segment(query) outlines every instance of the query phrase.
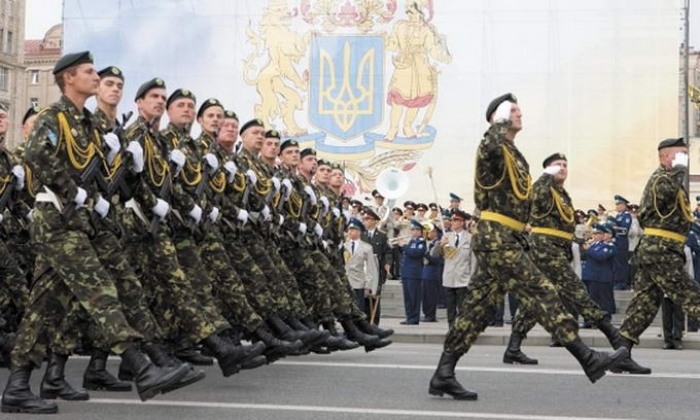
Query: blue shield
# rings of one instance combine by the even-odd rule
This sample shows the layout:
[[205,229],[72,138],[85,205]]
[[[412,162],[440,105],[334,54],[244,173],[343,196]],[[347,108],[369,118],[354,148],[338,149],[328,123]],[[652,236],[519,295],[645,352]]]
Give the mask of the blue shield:
[[316,36],[312,38],[309,77],[309,120],[312,125],[331,136],[343,140],[350,140],[376,127],[381,123],[383,114],[384,41],[382,36]]

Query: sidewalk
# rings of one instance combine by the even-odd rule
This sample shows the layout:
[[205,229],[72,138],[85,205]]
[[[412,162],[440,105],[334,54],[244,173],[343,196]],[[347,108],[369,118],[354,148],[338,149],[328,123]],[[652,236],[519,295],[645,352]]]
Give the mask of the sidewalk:
[[[399,325],[403,319],[397,318],[382,318],[380,326],[384,328],[392,328],[396,332],[391,338],[394,342],[411,343],[443,344],[445,335],[448,331],[446,318],[442,318],[438,323],[422,323],[418,325]],[[475,344],[480,345],[498,345],[507,346],[511,329],[509,324],[502,327],[489,327],[480,335]],[[652,326],[640,337],[640,345],[634,347],[661,349],[664,343],[660,336],[661,328]],[[589,346],[606,348],[610,346],[603,334],[595,329],[580,329],[579,332],[582,340]],[[527,339],[523,342],[523,346],[547,346],[550,341],[550,335],[538,324],[530,333]],[[700,333],[686,333],[683,342],[684,349],[700,350]]]

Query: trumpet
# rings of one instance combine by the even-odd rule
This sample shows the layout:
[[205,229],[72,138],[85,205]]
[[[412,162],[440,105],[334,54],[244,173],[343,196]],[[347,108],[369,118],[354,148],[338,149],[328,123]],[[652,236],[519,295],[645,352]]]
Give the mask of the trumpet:
[[403,235],[401,236],[395,237],[388,240],[388,241],[390,245],[394,245],[398,244],[399,241],[409,241],[412,237],[412,235]]

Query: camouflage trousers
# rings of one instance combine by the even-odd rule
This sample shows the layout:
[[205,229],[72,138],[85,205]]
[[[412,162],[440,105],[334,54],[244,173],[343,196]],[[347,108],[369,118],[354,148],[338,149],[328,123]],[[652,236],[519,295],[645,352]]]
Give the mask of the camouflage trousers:
[[329,322],[334,320],[333,312],[333,308],[330,295],[331,291],[329,284],[316,262],[313,258],[310,250],[300,246],[294,241],[283,239],[280,254],[282,258],[293,274],[297,282],[300,294],[311,317],[317,322]]
[[482,331],[486,328],[489,321],[498,306],[503,300],[506,291],[516,296],[522,308],[533,315],[536,321],[561,342],[565,344],[573,342],[578,336],[578,323],[563,308],[555,287],[539,270],[524,250],[519,248],[503,249],[492,251],[475,251],[477,259],[477,269],[467,288],[467,297],[463,300],[453,325],[448,332],[444,345],[444,350],[461,355],[466,353]]
[[46,350],[48,343],[66,314],[70,301],[75,297],[97,325],[101,334],[116,353],[120,354],[143,337],[129,325],[121,307],[113,280],[101,263],[85,232],[78,230],[69,229],[66,223],[61,223],[63,216],[51,205],[38,203],[34,213],[34,226],[32,238],[37,253],[51,269],[39,275],[31,290],[28,306],[19,328],[16,345],[12,353],[12,366],[40,365]]
[[[570,313],[580,313],[585,320],[596,324],[604,319],[606,314],[591,298],[582,281],[574,271],[567,257],[567,250],[563,248],[564,244],[557,242],[563,240],[556,238],[550,239],[544,235],[531,235],[531,246],[528,253],[535,264],[540,270],[554,285],[565,309]],[[512,325],[512,331],[525,336],[536,324],[534,317],[526,311],[519,311]],[[565,240],[566,246],[570,246],[570,242]]]
[[249,332],[253,332],[264,325],[264,321],[255,311],[246,298],[245,286],[233,267],[225,246],[222,234],[216,227],[212,227],[205,234],[200,246],[202,262],[212,281],[213,295],[225,318],[234,326],[242,326]]
[[[250,224],[244,230],[242,235],[243,241],[248,252],[257,265],[262,271],[266,279],[266,286],[275,302],[277,310],[277,315],[284,319],[292,315],[292,309],[284,286],[285,282],[282,279],[282,274],[280,268],[273,261],[269,254],[270,244],[266,243]],[[284,269],[289,270],[284,265]]]
[[[211,279],[201,260],[200,250],[196,243],[192,234],[188,229],[179,228],[174,231],[173,241],[177,251],[178,260],[184,272],[194,294],[192,301],[206,316],[213,324],[217,332],[223,331],[232,327],[222,315],[221,311],[217,304],[213,294]],[[187,337],[191,342],[196,343],[200,341],[197,337],[182,331],[181,334]]]
[[4,241],[0,241],[0,281],[6,290],[8,303],[12,303],[18,311],[23,312],[29,297],[29,290],[27,282],[27,276],[22,270],[17,260],[10,251]]
[[131,258],[143,272],[142,283],[152,311],[162,328],[165,338],[176,338],[182,330],[196,343],[217,332],[218,319],[201,308],[192,285],[180,265],[177,250],[170,237],[172,232],[166,223],[161,222],[155,234],[145,232],[145,227],[137,219],[130,209],[124,216],[133,220],[124,223],[125,237],[138,242],[125,244],[125,248],[131,253]]
[[691,278],[684,268],[685,260],[683,244],[669,239],[647,235],[643,237],[636,251],[638,264],[636,273],[634,294],[627,310],[625,319],[620,329],[620,334],[635,343],[639,343],[638,338],[647,328],[656,316],[665,293],[675,303],[681,306],[684,312],[693,320],[700,321],[700,285]]
[[245,289],[246,298],[258,315],[265,319],[278,314],[279,310],[276,302],[268,288],[267,278],[248,251],[244,243],[237,233],[229,230],[224,230],[225,243],[229,244],[226,249],[233,268],[240,277]]
[[327,282],[334,314],[338,318],[355,317],[360,315],[364,319],[364,314],[356,306],[354,300],[354,296],[349,288],[349,283],[343,271],[343,277],[339,276],[337,271],[331,264],[326,254],[319,249],[314,249],[311,253],[311,257],[320,270]]

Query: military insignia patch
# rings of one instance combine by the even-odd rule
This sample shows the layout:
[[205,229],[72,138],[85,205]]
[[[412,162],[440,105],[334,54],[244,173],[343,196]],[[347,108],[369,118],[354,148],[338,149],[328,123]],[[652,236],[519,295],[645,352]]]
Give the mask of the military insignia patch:
[[51,130],[48,130],[47,137],[48,135],[49,140],[54,147],[57,145],[58,139],[57,135]]
[[120,70],[118,68],[114,67],[112,67],[111,70],[112,74],[118,75],[119,73],[120,75]]

